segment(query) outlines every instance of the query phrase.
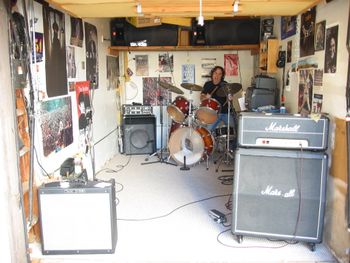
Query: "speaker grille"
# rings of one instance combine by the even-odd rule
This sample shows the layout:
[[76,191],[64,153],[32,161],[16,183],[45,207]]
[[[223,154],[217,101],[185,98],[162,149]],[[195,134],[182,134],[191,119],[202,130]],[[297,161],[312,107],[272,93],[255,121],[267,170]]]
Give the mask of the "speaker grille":
[[143,116],[136,116],[131,115],[123,117],[123,138],[124,154],[150,154],[155,152],[156,146],[156,120],[155,116],[151,115]]
[[233,234],[252,235],[320,242],[322,237],[323,219],[325,200],[325,193],[327,156],[322,153],[315,153],[280,150],[239,149],[236,153],[235,164],[235,173],[233,195],[233,209],[234,213],[232,227]]

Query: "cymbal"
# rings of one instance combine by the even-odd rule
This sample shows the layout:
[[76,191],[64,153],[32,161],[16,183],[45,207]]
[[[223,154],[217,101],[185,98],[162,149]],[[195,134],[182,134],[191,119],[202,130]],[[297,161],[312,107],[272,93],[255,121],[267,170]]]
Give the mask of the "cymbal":
[[242,84],[238,83],[225,83],[223,87],[218,89],[216,93],[219,97],[225,97],[229,94],[233,95],[237,93],[242,90]]
[[197,91],[202,91],[202,87],[196,84],[190,83],[182,83],[181,86],[182,87],[188,90]]
[[165,89],[178,94],[184,94],[184,93],[181,89],[177,88],[177,87],[165,82],[159,81],[158,83],[160,84],[158,85]]

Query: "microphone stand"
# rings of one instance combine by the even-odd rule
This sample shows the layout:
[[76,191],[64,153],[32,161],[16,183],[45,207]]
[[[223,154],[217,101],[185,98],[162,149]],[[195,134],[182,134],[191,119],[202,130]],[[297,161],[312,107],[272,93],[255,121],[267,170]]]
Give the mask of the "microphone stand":
[[[141,165],[151,164],[158,163],[163,163],[171,165],[177,166],[177,164],[171,163],[165,160],[167,158],[163,157],[163,96],[159,95],[158,97],[160,102],[160,115],[161,133],[161,138],[160,153],[158,157],[159,160],[158,161],[154,161],[145,163],[141,163]],[[151,155],[155,155],[159,152],[158,151],[153,154]],[[145,159],[148,160],[148,159],[149,158]],[[159,93],[160,95],[160,92]]]
[[[226,94],[228,106],[227,113],[228,120],[227,121],[227,130],[226,147],[225,151],[223,154],[216,162],[220,161],[219,162],[216,169],[216,172],[218,172],[218,170],[223,160],[226,159],[224,163],[228,164],[233,160],[233,156],[230,151],[229,147],[230,139],[230,121],[231,105],[231,101],[228,96],[232,96],[229,92]],[[234,170],[221,170],[224,172],[229,172]]]

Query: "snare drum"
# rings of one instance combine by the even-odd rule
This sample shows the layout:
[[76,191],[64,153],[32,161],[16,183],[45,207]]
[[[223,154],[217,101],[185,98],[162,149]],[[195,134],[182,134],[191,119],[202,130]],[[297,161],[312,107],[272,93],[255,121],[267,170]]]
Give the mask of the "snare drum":
[[219,114],[221,107],[221,105],[216,99],[210,98],[202,101],[195,115],[198,120],[203,124],[212,124],[216,121],[218,117],[218,112]]
[[168,106],[167,107],[167,111],[170,116],[175,122],[179,123],[183,123],[189,113],[189,102],[185,97],[181,96],[177,96],[173,102]]

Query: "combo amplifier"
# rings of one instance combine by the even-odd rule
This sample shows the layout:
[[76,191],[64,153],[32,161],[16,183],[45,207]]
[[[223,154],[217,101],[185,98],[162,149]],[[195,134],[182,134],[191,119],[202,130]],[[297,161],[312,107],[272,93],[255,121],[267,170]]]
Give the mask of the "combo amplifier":
[[238,127],[238,143],[239,147],[269,148],[290,149],[298,149],[318,151],[323,151],[327,149],[328,141],[328,132],[329,120],[327,117],[323,116],[316,120],[309,117],[303,117],[299,115],[285,114],[274,114],[254,113],[248,112],[239,114]]
[[75,181],[65,181],[48,183],[42,186],[38,190],[38,195],[40,218],[42,249],[43,255],[56,254],[85,254],[114,253],[117,240],[117,225],[116,214],[115,191],[115,183],[113,179],[109,181],[89,181],[85,182]]
[[245,235],[249,236],[266,237],[285,240],[297,240],[313,244],[321,242],[322,237],[326,197],[327,155],[322,152],[299,151],[268,149],[249,149],[239,148],[235,154],[235,168],[234,172],[232,233],[238,237],[238,242]]

